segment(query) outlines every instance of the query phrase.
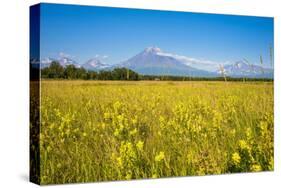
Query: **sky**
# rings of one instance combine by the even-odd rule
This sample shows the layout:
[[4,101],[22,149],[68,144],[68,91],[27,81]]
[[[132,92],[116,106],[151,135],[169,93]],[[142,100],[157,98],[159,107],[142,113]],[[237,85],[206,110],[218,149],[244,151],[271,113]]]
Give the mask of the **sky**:
[[201,60],[222,63],[226,63],[238,61],[244,58],[254,64],[259,64],[261,54],[263,57],[263,62],[265,66],[270,65],[270,56],[269,49],[273,44],[273,18],[267,17],[239,16],[168,11],[163,11],[132,9],[84,6],[49,4],[41,4],[40,31],[41,35],[40,42],[40,53],[41,59],[50,57],[67,56],[75,60],[80,63],[84,63],[89,59],[97,57],[106,63],[113,64],[119,63],[141,52],[147,47],[153,46],[158,47],[165,52],[184,56]]

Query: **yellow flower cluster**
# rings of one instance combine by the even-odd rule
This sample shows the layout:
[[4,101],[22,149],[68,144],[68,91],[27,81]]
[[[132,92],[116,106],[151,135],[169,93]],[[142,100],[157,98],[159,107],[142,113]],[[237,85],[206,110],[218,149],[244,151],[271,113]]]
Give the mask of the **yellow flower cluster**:
[[234,165],[238,166],[240,164],[241,158],[239,154],[239,153],[236,152],[232,154],[232,160],[234,164]]
[[155,161],[157,162],[160,162],[164,160],[165,156],[164,152],[163,151],[159,152],[155,157]]

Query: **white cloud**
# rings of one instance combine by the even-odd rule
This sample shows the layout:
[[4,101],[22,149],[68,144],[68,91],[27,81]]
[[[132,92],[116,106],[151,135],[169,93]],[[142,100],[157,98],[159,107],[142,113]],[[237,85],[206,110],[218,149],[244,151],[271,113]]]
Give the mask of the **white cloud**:
[[214,71],[218,70],[220,65],[223,65],[231,63],[229,61],[221,62],[214,61],[201,59],[194,58],[180,55],[167,53],[161,52],[156,53],[159,55],[165,56],[172,57],[181,61],[185,63],[186,65],[191,66],[195,68],[201,69],[209,71]]

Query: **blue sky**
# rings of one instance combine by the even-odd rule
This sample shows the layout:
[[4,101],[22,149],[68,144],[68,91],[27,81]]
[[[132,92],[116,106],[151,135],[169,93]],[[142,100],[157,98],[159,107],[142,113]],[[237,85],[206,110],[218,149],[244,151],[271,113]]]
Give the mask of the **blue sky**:
[[203,14],[183,12],[143,10],[135,9],[108,8],[104,7],[80,6],[49,4],[42,4],[41,9],[41,58],[55,57],[61,54],[66,54],[82,64],[88,60],[97,56],[107,63],[111,64],[118,63],[129,58],[150,46],[156,46],[160,48],[165,52],[172,53],[189,57],[199,59],[223,63],[226,62],[234,62],[245,58],[252,63],[258,63],[261,54],[265,64],[269,65],[270,60],[269,53],[269,46],[273,44],[273,18],[241,16],[234,16],[214,14]]

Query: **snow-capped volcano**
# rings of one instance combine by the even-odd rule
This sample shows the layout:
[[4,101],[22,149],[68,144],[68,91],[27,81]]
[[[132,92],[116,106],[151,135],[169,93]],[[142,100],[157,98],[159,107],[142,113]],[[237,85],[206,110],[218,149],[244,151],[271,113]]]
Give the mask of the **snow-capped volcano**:
[[200,70],[187,65],[182,61],[174,56],[170,55],[167,55],[167,53],[164,53],[160,48],[156,47],[149,47],[145,49],[142,52],[123,62],[118,66],[129,68],[141,74],[150,75],[170,75],[193,76],[204,76],[208,77],[214,75],[213,73],[204,70]]
[[245,60],[241,60],[234,63],[230,64],[224,66],[224,71],[227,76],[236,77],[254,77],[258,78],[261,77],[272,78],[273,76],[273,69],[269,68],[265,68],[261,66],[253,64],[251,64]]
[[41,68],[49,67],[53,61],[54,61],[58,62],[61,66],[66,67],[68,65],[73,65],[78,68],[79,68],[82,66],[74,60],[68,57],[60,56],[60,57],[56,59],[57,58],[45,58],[41,60]]
[[84,64],[83,63],[82,67],[88,70],[98,70],[109,69],[110,67],[110,65],[103,63],[98,58],[94,58],[89,60]]
[[79,63],[78,63],[74,60],[68,57],[60,57],[58,60],[60,64],[64,67],[68,65],[75,65],[77,67],[81,67]]
[[162,52],[160,48],[156,47],[149,47],[145,48],[146,49],[142,52],[145,53],[155,53],[153,54],[161,53]]

